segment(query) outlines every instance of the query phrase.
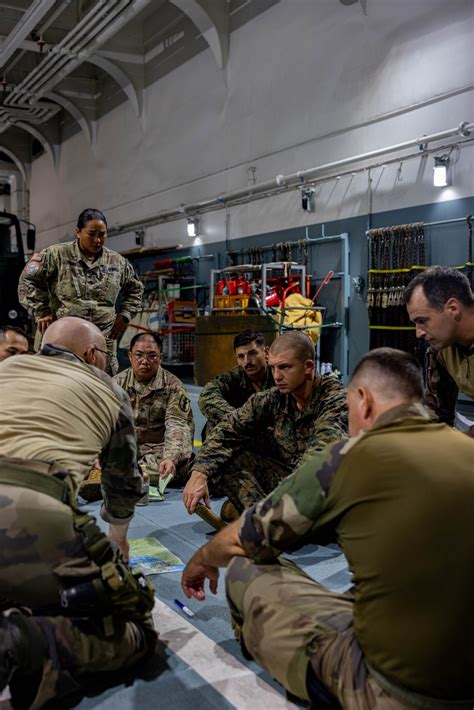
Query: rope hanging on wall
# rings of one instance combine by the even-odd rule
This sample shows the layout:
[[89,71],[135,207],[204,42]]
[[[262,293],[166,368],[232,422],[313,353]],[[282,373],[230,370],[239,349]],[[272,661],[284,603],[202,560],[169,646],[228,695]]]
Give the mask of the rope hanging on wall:
[[425,268],[426,263],[425,248],[425,235],[422,223],[415,223],[370,230],[367,234],[369,241],[370,258],[368,276],[368,294],[367,299],[370,335],[370,348],[389,346],[411,352],[421,359],[422,349],[415,335],[415,328],[409,319],[403,299],[403,293],[406,286],[416,274],[417,270]]

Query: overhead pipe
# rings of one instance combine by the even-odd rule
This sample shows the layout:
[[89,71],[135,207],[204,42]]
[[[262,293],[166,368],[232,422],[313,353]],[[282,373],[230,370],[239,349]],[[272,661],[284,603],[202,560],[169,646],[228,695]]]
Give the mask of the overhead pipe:
[[[90,41],[93,37],[97,35],[130,4],[131,0],[111,0],[103,7],[78,31],[77,28],[66,36],[63,41],[51,49],[52,60],[46,68],[41,77],[37,77],[32,90],[36,98],[43,92],[53,88],[63,74],[65,67],[69,73],[75,67],[69,68],[70,64],[76,60],[79,53]],[[48,82],[56,77],[60,77],[55,82],[48,86]],[[66,50],[65,54],[61,52],[62,49]]]
[[15,26],[7,38],[0,51],[0,68],[3,68],[6,63],[12,55],[20,46],[23,41],[37,25],[38,23],[51,8],[55,4],[56,0],[35,0],[22,18]]
[[90,57],[96,50],[102,46],[112,37],[131,19],[143,9],[150,4],[151,0],[135,0],[125,9],[120,11],[112,22],[109,22],[100,35],[88,42],[84,49],[76,50],[77,58],[70,60],[70,63],[56,76],[36,93],[38,97],[41,96],[55,86],[58,82]]
[[[87,43],[88,33],[93,32],[93,27],[99,17],[104,13],[114,12],[117,6],[127,5],[132,0],[100,0],[82,19],[74,29],[72,30],[58,43],[57,48],[65,48],[69,49],[77,46],[80,48]],[[21,104],[26,103],[30,97],[34,97],[35,92],[37,87],[41,86],[41,82],[45,74],[50,75],[52,71],[59,70],[65,64],[70,61],[68,57],[54,52],[49,52],[44,59],[21,83],[13,93],[19,95],[17,101]],[[16,97],[12,96],[12,101],[5,102],[10,105],[15,102]]]
[[55,103],[47,106],[41,105],[30,111],[26,112],[24,110],[0,109],[0,120],[9,120],[13,122],[17,120],[25,120],[27,117],[29,122],[41,124],[48,120],[60,110],[60,106]]
[[[38,29],[38,33],[41,37],[43,34],[51,25],[67,8],[74,0],[62,0],[59,6],[51,13],[47,19]],[[14,59],[8,66],[8,72],[12,69],[25,54],[24,47],[24,42],[23,45],[23,51],[19,52]]]
[[[7,98],[4,105],[12,106],[16,104],[23,104],[32,94],[30,88],[34,83],[38,75],[42,74],[46,70],[46,66],[56,61],[57,58],[48,53],[40,64],[38,64],[12,92]],[[100,8],[96,4],[89,13],[79,23],[75,29],[79,28],[90,15],[94,15]],[[63,44],[68,38],[70,33],[59,43],[59,46]],[[103,6],[103,0],[98,5]],[[26,95],[27,99],[22,98]]]
[[[48,55],[52,60],[42,62],[22,83],[17,89],[16,96],[4,103],[8,105],[31,103],[31,100],[35,101],[86,60],[96,49],[102,45],[133,17],[149,4],[150,0],[107,0],[94,7],[95,12],[89,13],[78,26],[63,39]],[[105,17],[96,23],[96,16],[104,13]],[[80,29],[78,42],[78,27]],[[75,58],[71,59],[71,53]]]
[[[42,62],[35,67],[30,73],[16,88],[8,98],[5,103],[7,105],[24,104],[34,97],[34,90],[41,77],[52,67],[59,63],[64,64],[68,58],[49,51]],[[100,2],[94,6],[88,14],[84,16],[77,26],[62,39],[57,46],[62,47],[72,42],[72,35],[82,35],[82,30],[90,31],[90,25],[94,23],[97,15],[103,11],[106,11],[120,0],[100,0]]]
[[243,198],[249,198],[269,192],[273,193],[302,185],[310,178],[322,172],[401,150],[418,145],[420,147],[445,138],[457,136],[468,137],[474,128],[474,123],[463,121],[455,128],[427,135],[408,141],[325,164],[287,175],[278,175],[273,179],[229,192],[219,196],[193,203],[183,204],[176,208],[157,213],[154,217],[114,226],[109,230],[111,235],[132,230],[139,226],[148,226],[175,219],[186,218],[201,211],[222,208],[227,204]]
[[474,127],[474,123],[462,122],[455,128],[424,136],[408,141],[372,151],[366,153],[319,166],[287,175],[279,175],[276,179],[279,185],[297,182],[304,182],[320,172],[345,166],[355,162],[358,162],[380,156],[388,153],[406,149],[416,146],[422,146],[432,142],[458,135],[467,136]]

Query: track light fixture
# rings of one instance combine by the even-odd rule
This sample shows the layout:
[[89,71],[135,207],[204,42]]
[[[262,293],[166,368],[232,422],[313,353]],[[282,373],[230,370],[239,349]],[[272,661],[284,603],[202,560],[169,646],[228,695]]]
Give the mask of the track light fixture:
[[449,158],[446,154],[445,156],[436,157],[434,158],[433,179],[433,185],[436,187],[444,187],[448,185],[448,176]]

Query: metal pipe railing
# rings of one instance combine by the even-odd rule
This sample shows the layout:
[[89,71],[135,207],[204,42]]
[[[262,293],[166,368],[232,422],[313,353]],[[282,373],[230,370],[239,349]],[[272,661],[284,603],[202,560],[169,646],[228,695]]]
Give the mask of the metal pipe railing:
[[425,146],[429,143],[453,136],[469,136],[474,128],[474,123],[463,121],[456,127],[400,143],[317,166],[312,168],[287,175],[278,175],[274,179],[252,185],[204,200],[187,204],[183,204],[178,207],[157,213],[154,217],[114,226],[109,231],[110,235],[132,230],[139,226],[149,226],[170,220],[184,219],[191,215],[204,211],[223,208],[228,204],[242,198],[253,199],[257,196],[271,191],[273,195],[280,190],[284,190],[303,185],[305,181],[329,170],[369,159],[415,146]]

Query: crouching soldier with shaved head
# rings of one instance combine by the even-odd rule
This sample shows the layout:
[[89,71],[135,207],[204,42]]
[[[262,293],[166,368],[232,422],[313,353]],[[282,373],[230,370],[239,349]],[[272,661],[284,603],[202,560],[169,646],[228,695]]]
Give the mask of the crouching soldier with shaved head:
[[290,331],[278,337],[269,348],[268,362],[275,384],[274,388],[253,394],[240,409],[236,409],[217,424],[197,455],[191,476],[183,492],[183,501],[189,513],[193,513],[200,499],[210,508],[208,483],[216,482],[239,513],[266,495],[302,461],[329,443],[344,437],[347,430],[347,412],[345,390],[334,375],[321,376],[315,370],[315,357],[314,344],[308,336],[298,331]]
[[[383,347],[364,356],[355,369],[348,387],[350,441],[334,443],[308,460],[267,497],[244,512],[242,516],[194,554],[183,573],[182,586],[186,595],[202,601],[206,577],[214,593],[217,588],[219,566],[228,566],[226,585],[234,629],[243,649],[293,694],[312,703],[312,707],[351,710],[379,710],[473,708],[474,702],[474,616],[472,612],[472,571],[474,563],[474,441],[444,424],[434,423],[419,403],[423,395],[422,369],[411,355]],[[292,562],[279,556],[308,544],[325,544],[336,541],[342,546],[353,575],[356,593],[336,594],[317,583]]]
[[[143,480],[136,464],[136,443],[129,397],[104,372],[107,355],[105,338],[96,326],[79,318],[67,317],[53,322],[44,334],[41,352],[35,356],[18,355],[0,364],[0,595],[3,611],[0,615],[0,692],[9,684],[14,708],[39,708],[52,698],[80,689],[82,674],[127,668],[154,650],[156,639],[150,614],[154,601],[154,589],[144,576],[132,574],[126,564],[128,557],[127,531],[136,502],[143,495]],[[91,516],[78,509],[76,499],[77,488],[97,456],[101,460],[104,501],[100,516],[110,524],[108,538],[102,533]]]

